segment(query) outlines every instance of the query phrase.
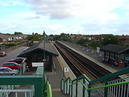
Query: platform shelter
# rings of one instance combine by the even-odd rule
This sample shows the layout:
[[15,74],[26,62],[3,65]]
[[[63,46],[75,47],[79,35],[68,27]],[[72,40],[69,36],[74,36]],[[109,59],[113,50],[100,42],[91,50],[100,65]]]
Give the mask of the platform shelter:
[[111,65],[123,67],[125,67],[129,65],[129,46],[124,46],[112,44],[108,44],[108,45],[102,47],[101,50],[101,52],[102,50],[104,54],[103,59],[103,61],[106,62],[111,63]]
[[52,46],[50,42],[48,42],[44,44],[43,40],[42,42],[39,43],[32,46],[24,51],[19,55],[17,56],[19,57],[23,57],[27,58],[27,65],[29,68],[30,69],[35,69],[32,67],[32,63],[35,62],[43,62],[44,64],[45,70],[47,70],[51,71],[52,70],[53,62],[53,57],[59,56],[58,55],[58,54],[54,47]]

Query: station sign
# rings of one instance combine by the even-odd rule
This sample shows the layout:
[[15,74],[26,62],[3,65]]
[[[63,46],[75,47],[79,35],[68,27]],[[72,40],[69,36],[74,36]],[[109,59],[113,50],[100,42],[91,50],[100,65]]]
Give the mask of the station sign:
[[69,67],[65,67],[64,70],[64,72],[70,72],[70,71]]
[[42,62],[32,62],[32,67],[40,67],[44,66],[44,63]]

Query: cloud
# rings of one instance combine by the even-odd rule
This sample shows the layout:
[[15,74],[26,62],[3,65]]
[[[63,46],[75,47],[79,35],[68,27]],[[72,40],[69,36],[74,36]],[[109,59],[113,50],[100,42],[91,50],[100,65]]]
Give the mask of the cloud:
[[4,7],[15,6],[19,6],[24,5],[24,3],[19,1],[13,0],[10,0],[6,1],[2,2],[4,1],[0,1],[0,7]]
[[68,1],[66,0],[25,0],[27,3],[32,4],[34,10],[36,10],[37,14],[46,15],[48,15],[52,18],[56,18],[60,19],[64,18],[71,17],[70,10],[69,11],[69,6],[70,6]]
[[102,16],[109,13],[113,10],[120,7],[124,7],[122,6],[124,5],[126,0],[24,0],[28,3],[31,4],[33,8],[37,13],[37,14],[48,15],[52,18],[61,19],[73,17],[79,16],[82,17],[86,16],[84,17],[93,16],[98,16],[96,17]]
[[[2,13],[0,21],[5,21],[9,22],[9,25],[15,24],[15,27],[12,27],[13,29],[17,29],[26,30],[29,32],[39,31],[43,29],[56,34],[57,32],[72,33],[94,34],[94,33],[98,34],[105,33],[110,33],[114,32],[120,34],[123,30],[123,34],[129,32],[128,25],[129,27],[129,17],[128,19],[129,13],[129,4],[128,0],[18,0],[20,1],[12,0],[7,0],[6,2],[2,2],[2,0],[0,2],[0,6],[5,7],[0,11],[4,12]],[[7,6],[14,6],[9,8]],[[9,27],[11,31],[11,26]],[[6,14],[4,13],[6,10]],[[5,8],[6,5],[7,8]],[[4,29],[4,28],[5,27],[1,28]],[[22,24],[17,24],[20,23]]]
[[24,12],[22,13],[10,14],[9,16],[14,18],[17,19],[15,18],[24,19],[40,19],[40,15],[36,14],[32,12]]
[[[90,34],[95,34],[110,33],[121,34],[121,32],[125,33],[129,32],[128,25],[129,23],[127,23],[129,14],[129,7],[128,9],[129,4],[128,0],[24,0],[28,3],[32,5],[33,9],[34,10],[35,10],[37,14],[43,15],[47,15],[48,16],[52,19],[64,19],[66,20],[68,24],[62,24],[62,26],[59,26],[60,24],[58,22],[54,24],[58,26],[53,26],[51,27],[49,23],[49,26],[51,30],[52,31],[58,31],[58,30],[62,32],[81,33],[81,32],[85,34],[89,33]],[[74,17],[76,21],[72,22],[68,21],[67,19],[68,17],[71,21]],[[119,9],[118,10],[118,11],[115,10]]]
[[129,32],[129,26],[128,28],[129,24],[129,21],[128,23],[129,19],[127,18],[122,18],[120,19],[118,18],[114,20],[108,20],[107,22],[103,24],[104,23],[94,22],[93,24],[93,22],[85,24],[83,24],[81,25],[85,28],[85,32],[86,31],[90,34],[101,34],[105,33],[112,34],[128,34]]

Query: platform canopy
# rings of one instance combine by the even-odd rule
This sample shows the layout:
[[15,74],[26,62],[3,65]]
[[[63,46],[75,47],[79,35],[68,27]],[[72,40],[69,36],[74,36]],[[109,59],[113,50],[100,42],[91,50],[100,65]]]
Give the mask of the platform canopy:
[[113,53],[120,54],[124,53],[129,52],[129,46],[124,46],[112,44],[108,44],[108,45],[102,47],[101,50],[102,51],[109,52]]
[[44,45],[43,41],[38,44],[36,44],[27,49],[17,56],[20,57],[26,57],[34,52],[38,52],[36,53],[39,54],[43,55],[43,52],[45,52],[53,56],[58,56],[58,53],[54,47],[50,42],[45,43],[45,48]]

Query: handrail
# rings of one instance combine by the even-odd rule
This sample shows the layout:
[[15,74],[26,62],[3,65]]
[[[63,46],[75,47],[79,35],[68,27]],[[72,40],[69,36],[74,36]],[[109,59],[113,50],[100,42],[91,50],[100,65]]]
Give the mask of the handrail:
[[[77,84],[76,83],[77,80],[79,81],[77,82],[81,82],[79,80],[85,79],[86,80],[89,82],[90,82],[90,79],[84,74],[82,75],[77,78],[73,80],[72,81],[70,77],[69,77],[65,79],[62,78],[62,81],[63,79],[66,83],[67,80],[71,80],[73,84]],[[84,84],[83,83],[83,85],[84,85]],[[74,83],[74,82],[75,82],[75,83]]]
[[85,87],[89,88],[83,83],[85,83],[89,84],[90,80],[87,76],[86,78],[86,75],[84,74],[82,75],[77,78],[72,80],[70,77],[66,78],[62,78],[61,81],[61,90],[64,94],[68,94],[72,97],[73,95],[72,90],[73,92],[73,85],[76,84],[76,92],[75,93],[76,97],[77,97],[78,93],[77,90],[78,92],[78,83],[81,83],[84,89],[83,89],[83,94],[81,95],[85,95],[85,94],[84,90],[87,88]]
[[47,97],[52,97],[52,90],[51,86],[47,80]]
[[77,78],[71,81],[73,81],[73,82],[77,80],[81,80],[84,79],[88,81],[89,83],[90,81],[90,79],[86,76],[84,75],[86,74],[83,74]]
[[91,88],[86,89],[89,90],[93,90],[102,88],[106,88],[110,87],[115,86],[126,84],[128,84],[129,82],[129,81],[125,81],[127,82],[121,82],[113,84],[110,84],[102,86]]
[[[93,90],[102,88],[106,88],[114,86],[122,85],[127,84],[129,84],[129,81],[126,81],[117,83],[105,85],[92,88],[88,88],[88,90],[85,85],[85,83],[84,85],[81,81],[77,81],[80,82],[85,88],[86,89],[89,91],[89,90]],[[75,84],[74,82],[73,84]]]
[[105,82],[109,79],[113,77],[117,77],[124,74],[129,73],[129,67],[127,68],[125,68],[117,72],[106,75],[100,78],[97,78],[96,80],[92,80],[91,79],[90,84],[96,83],[94,82],[99,82],[100,81]]
[[[123,85],[128,84],[129,84],[129,81],[124,81],[123,79],[123,82],[118,82],[110,84],[112,83],[108,83],[109,79],[113,78],[114,77],[119,77],[121,75],[129,73],[129,67],[124,69],[123,69],[117,72],[109,74],[95,80],[91,80],[91,82],[87,77],[86,75],[85,77],[85,74],[82,75],[77,78],[72,80],[69,78],[64,78],[62,79],[65,85],[65,83],[70,86],[68,86],[71,90],[69,91],[72,91],[73,85],[76,84],[75,94],[77,97],[78,93],[77,92],[78,88],[77,90],[78,86],[78,82],[79,83],[83,86],[83,93],[85,93],[86,90],[87,92],[89,96],[89,97],[91,96],[91,92],[92,90],[104,88],[104,97],[107,97],[108,89],[107,91],[108,87]],[[95,83],[99,83],[97,82],[102,82],[105,84],[101,86],[93,86],[95,87],[91,86]],[[67,89],[67,85],[65,89],[64,87],[65,90],[66,88],[66,92],[65,92],[67,95]],[[72,96],[72,92],[69,92],[68,93],[70,93],[71,97]],[[84,95],[87,95],[85,94],[83,94],[83,96],[84,97]],[[68,81],[68,84],[67,83]]]

